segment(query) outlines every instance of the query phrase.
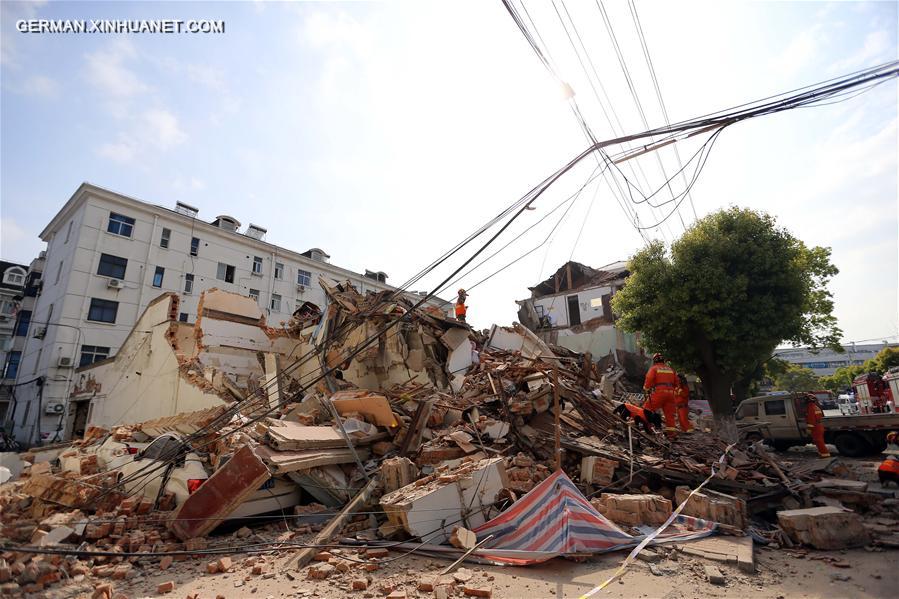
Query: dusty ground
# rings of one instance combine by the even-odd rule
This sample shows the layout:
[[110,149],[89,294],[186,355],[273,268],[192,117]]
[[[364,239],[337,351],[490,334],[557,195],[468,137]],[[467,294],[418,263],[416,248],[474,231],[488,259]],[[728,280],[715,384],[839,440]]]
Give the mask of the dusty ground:
[[[647,562],[637,561],[629,566],[622,578],[597,595],[601,597],[677,599],[699,597],[752,597],[760,599],[793,598],[882,598],[895,596],[899,551],[870,552],[863,549],[834,552],[810,552],[804,557],[762,547],[756,551],[757,575],[742,574],[734,567],[672,552],[670,557],[654,565],[661,576],[653,575]],[[182,562],[161,573],[155,564],[147,566],[145,574],[114,588],[130,597],[157,597],[156,585],[170,580],[176,583],[175,591],[164,596],[182,598],[197,594],[200,598],[291,597],[340,598],[345,597],[386,597],[381,585],[388,584],[407,591],[408,597],[431,598],[433,593],[416,591],[417,583],[446,566],[448,562],[410,557],[397,560],[370,574],[373,582],[365,592],[349,590],[349,581],[364,574],[351,571],[324,581],[304,580],[303,574],[281,569],[285,557],[268,556],[264,558],[268,572],[253,576],[242,558],[234,560],[236,565],[230,573],[206,575],[204,561]],[[607,579],[617,568],[624,553],[597,557],[581,563],[558,559],[539,566],[523,568],[506,568],[472,565],[463,566],[473,575],[470,584],[491,589],[496,599],[577,597]],[[705,578],[702,567],[707,564],[716,565],[727,577],[725,587],[710,584]],[[72,584],[50,596],[89,596],[89,585]],[[819,558],[833,558],[833,563]]]
[[[756,546],[757,574],[744,574],[732,566],[686,555],[670,549],[657,548],[665,557],[655,565],[635,560],[621,578],[595,597],[687,599],[697,597],[751,597],[761,599],[796,598],[870,598],[895,597],[899,580],[899,551],[874,551],[870,548],[841,551],[793,551]],[[389,560],[375,572],[364,572],[361,565],[325,580],[306,580],[305,573],[285,568],[289,553],[234,557],[232,571],[213,575],[206,574],[208,558],[179,562],[161,572],[156,561],[135,565],[136,576],[127,581],[115,581],[115,590],[133,599],[158,596],[157,585],[174,580],[175,591],[162,596],[184,598],[196,595],[201,599],[227,598],[312,597],[325,599],[349,597],[384,598],[390,588],[405,589],[409,598],[432,598],[434,593],[416,591],[419,581],[428,580],[450,562],[391,553]],[[626,552],[594,557],[580,563],[559,558],[542,565],[522,568],[463,565],[473,575],[469,585],[489,589],[495,599],[578,597],[614,574]],[[44,595],[49,599],[65,597],[90,597],[92,586],[88,581],[73,581]],[[863,480],[874,480],[880,457],[855,459],[840,458]],[[703,569],[706,564],[718,567],[726,576],[725,587],[708,583]],[[798,461],[817,458],[812,447],[792,449],[781,457]],[[367,591],[351,591],[351,580],[368,576],[372,579]],[[258,532],[258,538],[272,539],[278,533]],[[263,573],[252,575],[252,566],[263,564]],[[355,560],[355,550],[345,549],[342,554]],[[460,589],[454,597],[463,597]]]

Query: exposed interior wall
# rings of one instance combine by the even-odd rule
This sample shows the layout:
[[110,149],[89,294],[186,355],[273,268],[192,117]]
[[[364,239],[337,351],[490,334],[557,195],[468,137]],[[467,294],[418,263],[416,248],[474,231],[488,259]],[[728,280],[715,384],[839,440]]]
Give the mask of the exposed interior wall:
[[[177,354],[192,350],[193,326],[172,320],[170,314],[173,304],[177,310],[177,295],[165,294],[149,305],[114,358],[84,368],[77,372],[73,398],[90,401],[88,425],[107,427],[118,424],[149,420],[181,412],[194,411],[222,404],[224,400],[212,390],[203,388],[190,381]],[[183,342],[186,347],[179,347],[178,342]],[[198,378],[202,373],[192,373]]]

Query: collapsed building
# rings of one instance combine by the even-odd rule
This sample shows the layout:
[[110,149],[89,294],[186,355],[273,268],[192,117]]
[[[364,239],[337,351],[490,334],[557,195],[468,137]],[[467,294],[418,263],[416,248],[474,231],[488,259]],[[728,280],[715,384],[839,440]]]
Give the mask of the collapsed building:
[[[310,580],[374,570],[391,550],[495,564],[530,564],[561,556],[627,549],[652,536],[654,544],[690,544],[716,532],[731,540],[740,570],[753,572],[752,544],[823,547],[899,546],[899,500],[889,503],[860,481],[842,480],[849,472],[836,458],[794,464],[772,456],[759,444],[731,446],[704,431],[672,440],[625,425],[612,410],[618,401],[631,398],[641,387],[639,360],[607,360],[600,366],[585,355],[548,342],[525,326],[494,327],[483,336],[437,310],[387,292],[360,294],[351,284],[320,280],[329,301],[325,312],[301,311],[282,327],[271,327],[248,298],[211,289],[201,299],[201,310],[195,326],[172,321],[173,296],[162,295],[149,309],[117,358],[81,371],[77,394],[93,406],[83,439],[66,446],[26,453],[0,489],[0,521],[7,544],[0,568],[0,592],[36,592],[66,577],[90,575],[100,588],[102,579],[127,579],[136,565],[172,555],[226,549],[235,540],[212,534],[223,522],[270,511],[272,497],[280,520],[292,519],[293,550],[284,554],[283,570],[305,569]],[[70,548],[74,555],[54,565],[33,551],[45,547]],[[534,539],[520,531],[564,531],[562,535]],[[455,583],[438,579],[419,588],[426,592]],[[321,549],[347,537],[356,545],[338,544],[334,553]],[[266,552],[284,548],[281,540],[265,547]],[[336,550],[356,552],[354,559],[342,558]],[[467,595],[490,596],[479,587]],[[210,572],[228,567],[209,563]]]
[[624,286],[628,274],[626,262],[618,262],[596,269],[570,260],[546,280],[530,288],[531,298],[517,301],[519,321],[544,341],[580,353],[589,353],[597,358],[618,350],[632,352],[639,352],[639,336],[622,331],[615,326],[615,319],[611,307],[611,297]]

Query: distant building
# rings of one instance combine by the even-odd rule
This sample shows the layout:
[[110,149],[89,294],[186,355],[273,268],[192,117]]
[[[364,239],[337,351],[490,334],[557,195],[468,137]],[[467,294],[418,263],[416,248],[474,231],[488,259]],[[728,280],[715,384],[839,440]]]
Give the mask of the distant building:
[[[209,221],[200,220],[197,209],[178,201],[172,209],[151,204],[84,182],[39,235],[47,244],[43,287],[31,316],[32,326],[17,367],[16,408],[4,420],[5,427],[26,445],[68,438],[75,422],[86,422],[88,402],[68,401],[76,368],[114,356],[147,306],[166,291],[179,295],[179,322],[195,322],[199,292],[215,287],[254,298],[272,326],[289,319],[293,312],[309,301],[323,309],[327,298],[317,283],[320,274],[337,281],[349,281],[362,292],[388,290],[386,273],[370,269],[364,275],[329,263],[329,254],[317,247],[301,253],[265,242],[266,229],[252,223],[243,229],[236,218],[222,214]],[[16,277],[24,285],[25,267]],[[135,401],[153,401],[157,398],[135,398]]]
[[548,279],[530,288],[532,295],[528,299],[517,301],[519,321],[544,341],[578,352],[590,352],[596,359],[615,349],[636,352],[640,351],[637,335],[620,331],[614,324],[615,319],[611,309],[611,297],[622,288],[628,275],[626,262],[618,262],[596,269],[571,261],[562,266]]
[[843,346],[844,353],[839,353],[829,349],[822,349],[813,351],[808,348],[787,348],[775,350],[774,356],[792,364],[811,369],[818,376],[830,376],[839,368],[854,365],[861,365],[867,360],[872,358],[886,347],[899,347],[897,343],[882,342],[874,344],[852,344]]
[[[2,369],[0,373],[0,423],[6,411],[11,395],[11,386],[14,382],[18,371],[22,355],[21,351],[16,349],[14,341],[22,326],[26,331],[28,326],[27,317],[31,312],[22,313],[22,301],[24,297],[28,266],[4,261],[0,261],[0,365]],[[24,323],[19,318],[24,318]]]

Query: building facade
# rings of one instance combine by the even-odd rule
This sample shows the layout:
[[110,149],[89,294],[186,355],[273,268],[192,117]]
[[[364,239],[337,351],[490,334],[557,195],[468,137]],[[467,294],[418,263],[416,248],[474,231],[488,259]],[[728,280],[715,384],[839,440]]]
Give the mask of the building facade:
[[27,279],[27,266],[0,260],[0,365],[2,369],[0,373],[0,423],[7,410],[12,394],[12,390],[22,355],[21,351],[17,349],[15,341],[23,327],[26,331],[28,326],[27,316],[31,313],[22,311]]
[[851,344],[842,346],[844,351],[842,354],[829,349],[812,350],[808,348],[785,348],[775,350],[774,355],[787,362],[810,369],[818,376],[830,376],[839,368],[854,365],[860,365],[872,358],[883,349],[889,347],[899,347],[899,344],[882,342],[871,344]]
[[614,324],[614,316],[611,310],[611,298],[625,283],[628,273],[625,262],[618,262],[596,269],[574,262],[568,262],[557,270],[550,278],[530,288],[532,295],[528,299],[517,301],[519,321],[545,342],[561,346],[576,352],[589,352],[597,359],[614,350],[624,350],[630,352],[639,352],[638,336],[619,330]]
[[237,219],[223,214],[210,221],[201,220],[196,209],[180,202],[172,209],[143,202],[84,182],[39,235],[47,245],[42,289],[32,313],[29,333],[18,366],[18,381],[36,381],[16,388],[17,401],[14,412],[7,415],[6,426],[22,443],[50,442],[67,438],[75,415],[70,413],[66,402],[76,368],[113,356],[149,303],[167,291],[180,295],[178,319],[186,323],[196,320],[198,294],[205,289],[217,288],[253,297],[264,311],[268,322],[275,325],[288,320],[294,311],[307,301],[324,308],[325,296],[317,282],[320,274],[338,281],[350,280],[361,292],[390,289],[384,272],[371,271],[361,274],[330,264],[328,254],[318,248],[297,252],[265,242],[265,228],[251,224],[241,231]]

